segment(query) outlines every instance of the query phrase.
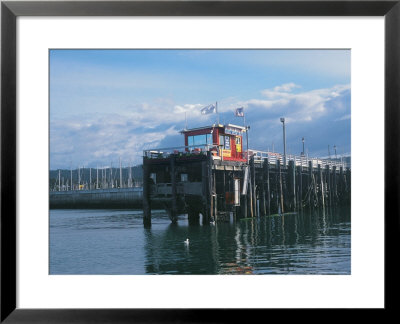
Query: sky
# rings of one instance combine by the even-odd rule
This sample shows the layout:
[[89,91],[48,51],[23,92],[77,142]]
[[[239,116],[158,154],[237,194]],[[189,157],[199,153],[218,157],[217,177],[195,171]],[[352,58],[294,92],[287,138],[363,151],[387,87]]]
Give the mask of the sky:
[[[333,157],[335,145],[337,155],[349,155],[351,151],[351,86],[351,50],[124,50],[55,50],[49,52],[50,76],[49,80],[50,98],[50,170],[82,167],[94,167],[119,166],[119,158],[124,166],[141,164],[144,149],[184,146],[183,136],[179,132],[187,124],[188,128],[210,125],[217,122],[243,125],[243,118],[234,116],[235,108],[244,107],[246,125],[250,125],[249,138],[249,148],[257,150],[283,152],[283,135],[280,117],[285,117],[287,154],[301,155],[303,136],[305,140],[305,149],[310,157],[328,157],[328,146]],[[217,102],[218,114],[201,115],[201,108]]]

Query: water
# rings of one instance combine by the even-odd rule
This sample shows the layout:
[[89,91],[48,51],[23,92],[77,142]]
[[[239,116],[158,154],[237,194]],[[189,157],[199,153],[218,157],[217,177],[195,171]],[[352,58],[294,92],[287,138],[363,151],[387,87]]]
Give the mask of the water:
[[[144,229],[142,222],[142,211],[112,210],[50,210],[50,274],[122,274],[127,275],[150,274],[350,274],[351,238],[350,211],[342,210],[296,214],[290,214],[241,220],[207,226],[189,226],[185,215],[179,217],[177,226],[172,224],[164,211],[152,211],[152,229]],[[189,237],[189,245],[183,242]]]

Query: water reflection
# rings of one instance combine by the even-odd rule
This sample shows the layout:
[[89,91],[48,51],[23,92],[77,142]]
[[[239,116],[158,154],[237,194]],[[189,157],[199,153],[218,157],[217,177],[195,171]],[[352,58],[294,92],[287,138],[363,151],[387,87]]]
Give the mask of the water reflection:
[[[294,213],[234,221],[230,223],[218,223],[213,226],[189,226],[187,217],[181,215],[177,224],[171,224],[167,214],[163,211],[152,211],[152,229],[143,229],[142,211],[106,210],[50,210],[50,274],[207,274],[350,274],[351,231],[349,210],[338,210],[326,209],[324,213],[317,211],[310,213]],[[189,246],[183,242],[189,237]]]
[[[166,230],[158,231],[153,229],[147,230],[145,235],[146,273],[151,274],[288,274],[293,273],[308,274],[350,274],[350,214],[348,210],[338,210],[314,211],[310,213],[291,213],[251,219],[240,220],[234,223],[220,223],[213,226],[188,226],[182,221],[175,225],[169,225]],[[190,238],[190,245],[185,247],[184,240]]]

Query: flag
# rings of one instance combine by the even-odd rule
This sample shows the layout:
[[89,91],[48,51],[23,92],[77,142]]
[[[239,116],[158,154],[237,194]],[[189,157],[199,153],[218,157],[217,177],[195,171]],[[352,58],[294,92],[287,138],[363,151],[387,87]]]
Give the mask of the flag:
[[236,108],[235,112],[235,116],[238,117],[244,117],[244,108],[242,107],[238,108]]
[[201,114],[206,115],[204,114],[216,113],[216,106],[212,104],[210,105],[209,105],[201,109]]

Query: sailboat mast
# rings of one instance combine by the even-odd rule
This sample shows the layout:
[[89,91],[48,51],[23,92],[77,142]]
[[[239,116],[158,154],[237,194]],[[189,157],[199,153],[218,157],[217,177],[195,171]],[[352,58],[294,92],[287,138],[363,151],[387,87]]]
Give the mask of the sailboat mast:
[[122,169],[121,158],[119,158],[120,166],[120,188],[122,188],[123,187],[122,182]]

